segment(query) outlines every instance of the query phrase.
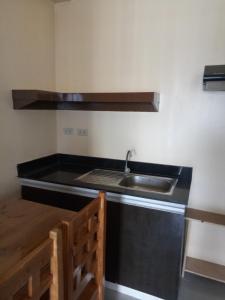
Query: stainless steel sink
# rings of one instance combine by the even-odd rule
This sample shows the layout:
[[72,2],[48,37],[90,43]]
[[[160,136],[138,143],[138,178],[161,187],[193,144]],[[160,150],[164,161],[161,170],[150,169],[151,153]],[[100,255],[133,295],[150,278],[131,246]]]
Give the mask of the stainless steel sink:
[[133,189],[135,190],[152,191],[165,194],[166,193],[171,193],[171,192],[175,186],[177,181],[176,179],[159,177],[154,176],[140,175],[129,175],[125,177],[120,181],[119,185],[124,187]]
[[177,182],[177,179],[164,177],[154,176],[149,175],[131,174],[133,173],[128,174],[124,174],[124,172],[112,171],[108,170],[96,169],[83,175],[75,179],[82,182],[102,185],[106,187],[119,187],[127,189],[140,191],[147,192],[151,192],[163,194],[172,194]]

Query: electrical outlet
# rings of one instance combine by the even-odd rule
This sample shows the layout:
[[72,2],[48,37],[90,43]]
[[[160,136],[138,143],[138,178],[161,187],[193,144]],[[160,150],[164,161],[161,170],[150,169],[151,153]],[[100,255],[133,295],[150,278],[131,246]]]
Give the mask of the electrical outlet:
[[80,136],[88,136],[88,129],[84,128],[78,128],[77,131],[77,135]]
[[63,131],[65,135],[73,135],[74,133],[74,128],[63,128]]

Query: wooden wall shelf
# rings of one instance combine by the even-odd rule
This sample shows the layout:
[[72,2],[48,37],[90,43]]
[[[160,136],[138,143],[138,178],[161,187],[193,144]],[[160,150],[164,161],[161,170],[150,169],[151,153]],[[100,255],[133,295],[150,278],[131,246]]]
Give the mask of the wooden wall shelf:
[[[207,261],[191,257],[186,256],[185,260],[186,262],[184,268],[185,271],[191,273],[214,280],[225,283],[225,266],[217,264]],[[210,223],[212,224],[225,226],[225,215],[196,209],[191,208],[187,208],[186,211],[186,219],[190,221],[197,221]]]
[[225,283],[225,266],[217,264],[202,260],[190,257],[186,257],[186,264],[185,271],[191,273],[202,276],[203,277],[215,280],[221,282]]
[[189,208],[187,208],[186,213],[186,218],[192,220],[197,220],[203,222],[212,223],[217,225],[221,225],[225,226],[225,215],[211,212],[205,211]]
[[36,90],[12,90],[13,105],[14,109],[36,109],[59,110],[79,110],[102,111],[126,111],[149,112],[157,112],[159,109],[159,94],[154,92],[138,92],[116,93],[65,93]]

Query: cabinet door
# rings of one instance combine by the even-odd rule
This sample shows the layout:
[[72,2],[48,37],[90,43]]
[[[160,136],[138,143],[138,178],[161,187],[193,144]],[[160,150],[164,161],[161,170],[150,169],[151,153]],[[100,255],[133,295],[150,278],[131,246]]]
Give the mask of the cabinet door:
[[180,271],[182,256],[182,246],[184,230],[184,216],[182,215],[123,204],[107,202],[107,227],[106,250],[106,280],[112,282],[116,283],[168,300],[172,300],[177,299]]

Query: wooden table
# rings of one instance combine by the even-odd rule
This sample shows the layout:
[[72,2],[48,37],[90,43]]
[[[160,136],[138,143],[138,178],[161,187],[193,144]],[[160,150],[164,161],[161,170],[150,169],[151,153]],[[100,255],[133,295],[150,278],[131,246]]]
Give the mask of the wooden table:
[[6,201],[0,201],[0,276],[16,264],[21,259],[48,237],[50,230],[62,220],[70,220],[77,213],[71,211],[49,206],[28,201],[20,199],[11,200],[11,199]]

